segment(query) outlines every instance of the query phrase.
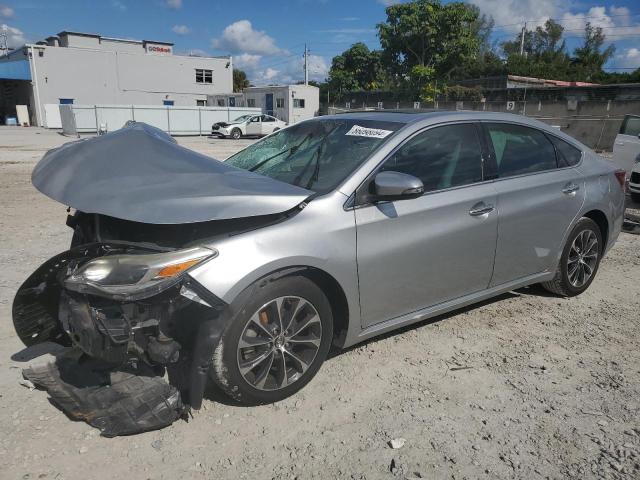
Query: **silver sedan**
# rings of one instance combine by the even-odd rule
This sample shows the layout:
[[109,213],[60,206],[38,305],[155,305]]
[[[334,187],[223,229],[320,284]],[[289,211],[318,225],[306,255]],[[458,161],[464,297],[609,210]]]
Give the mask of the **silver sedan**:
[[[505,114],[439,111],[430,113],[368,112],[321,117],[294,125],[273,134],[220,163],[179,146],[168,136],[142,123],[48,153],[33,172],[34,185],[45,194],[77,210],[68,222],[75,230],[72,249],[44,265],[23,286],[13,306],[17,332],[28,345],[51,339],[73,345],[87,355],[121,365],[134,362],[190,372],[181,390],[185,402],[198,409],[207,376],[231,398],[246,405],[279,401],[299,390],[317,373],[332,344],[341,349],[381,334],[534,283],[560,296],[576,296],[591,286],[602,258],[618,238],[624,218],[624,174],[573,138],[530,118]],[[38,304],[48,312],[65,312],[32,318]]]

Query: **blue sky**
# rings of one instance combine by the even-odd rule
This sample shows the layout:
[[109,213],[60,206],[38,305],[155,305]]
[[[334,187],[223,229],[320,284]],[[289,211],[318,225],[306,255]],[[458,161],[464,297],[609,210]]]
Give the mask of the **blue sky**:
[[[302,53],[306,42],[310,50],[310,77],[319,80],[325,78],[332,58],[356,41],[363,41],[372,48],[379,47],[374,26],[385,18],[384,6],[395,2],[387,0],[250,0],[233,1],[190,0],[0,0],[0,24],[8,34],[10,46],[36,41],[63,30],[90,32],[112,37],[174,41],[176,52],[209,55],[234,55],[234,65],[247,71],[252,82],[256,84],[294,82],[302,78]],[[640,4],[639,0],[602,1],[562,0],[467,0],[481,7],[481,11],[493,17],[497,26],[493,39],[499,42],[513,37],[520,29],[524,20],[530,28],[543,23],[546,18],[554,18],[566,27],[569,47],[574,49],[586,21],[602,27],[618,51],[607,67],[628,69],[640,67]]]

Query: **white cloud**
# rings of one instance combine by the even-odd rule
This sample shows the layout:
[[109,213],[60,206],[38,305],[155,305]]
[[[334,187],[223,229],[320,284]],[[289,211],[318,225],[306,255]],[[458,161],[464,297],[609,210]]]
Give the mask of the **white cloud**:
[[0,31],[7,34],[7,44],[9,48],[16,48],[21,46],[28,42],[24,34],[20,29],[10,26],[6,24],[2,24],[0,27]]
[[[276,68],[270,67],[263,69],[259,68],[253,71],[246,71],[251,82],[256,85],[273,84],[294,84],[304,80],[304,62],[302,58],[296,56],[283,64],[279,63]],[[327,60],[324,57],[316,55],[309,55],[308,63],[309,79],[311,80],[322,81],[326,79],[329,68]]]
[[173,32],[179,35],[185,35],[190,34],[191,30],[188,26],[184,25],[175,25],[171,28]]
[[394,4],[401,3],[401,0],[378,0],[378,2],[386,7],[390,6]]
[[233,57],[233,63],[235,68],[246,70],[255,70],[259,68],[260,61],[263,57],[260,55],[255,55],[244,53]]
[[577,14],[565,13],[561,23],[565,27],[566,35],[571,36],[582,36],[586,23],[590,23],[593,27],[601,27],[607,39],[614,41],[622,39],[631,35],[636,35],[640,34],[640,24],[633,21],[633,16],[626,7],[619,7],[611,6],[608,10],[603,6],[591,7],[587,13]]
[[250,20],[241,20],[228,25],[224,30],[221,37],[212,40],[212,47],[221,50],[225,50],[234,53],[242,52],[251,54],[274,55],[286,53],[286,51],[277,47],[273,38],[268,35],[264,31],[254,30]]
[[127,7],[122,1],[118,0],[112,0],[111,3],[112,7],[123,12],[127,10]]
[[13,17],[14,13],[14,10],[10,7],[6,5],[0,4],[0,17],[9,18]]
[[279,71],[272,68],[267,68],[263,73],[262,71],[263,79],[263,80],[267,81],[271,80],[275,78],[279,72]]
[[176,10],[181,8],[182,6],[182,0],[166,0],[166,6],[172,9],[174,9]]
[[634,68],[632,69],[640,68],[640,49],[634,47],[627,49],[620,54],[615,56],[615,67],[626,68]]
[[522,25],[526,20],[528,29],[543,25],[548,18],[556,18],[561,12],[558,6],[558,2],[554,0],[467,0],[472,4],[477,6],[482,13],[489,15],[494,19],[496,26],[503,26],[501,29],[508,32],[518,32],[522,27]]

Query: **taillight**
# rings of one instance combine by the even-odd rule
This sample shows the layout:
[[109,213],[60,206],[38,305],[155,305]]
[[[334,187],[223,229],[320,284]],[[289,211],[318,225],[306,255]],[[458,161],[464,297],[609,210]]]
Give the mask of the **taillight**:
[[621,169],[614,171],[614,174],[620,186],[625,192],[626,188],[626,171],[622,169]]

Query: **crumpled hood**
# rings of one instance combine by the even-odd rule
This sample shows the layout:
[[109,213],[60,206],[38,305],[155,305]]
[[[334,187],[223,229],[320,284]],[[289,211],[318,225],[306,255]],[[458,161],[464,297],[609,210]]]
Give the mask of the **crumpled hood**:
[[236,168],[178,145],[172,137],[160,130],[143,123],[131,122],[121,129],[105,135],[68,143],[58,148],[48,151],[36,166],[32,174],[32,183],[40,191],[56,201],[87,213],[97,213],[132,221],[156,224],[178,224],[275,214],[290,210],[308,198],[313,192],[259,174]]

